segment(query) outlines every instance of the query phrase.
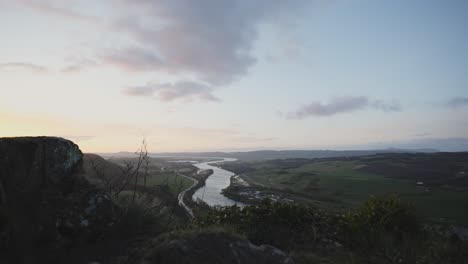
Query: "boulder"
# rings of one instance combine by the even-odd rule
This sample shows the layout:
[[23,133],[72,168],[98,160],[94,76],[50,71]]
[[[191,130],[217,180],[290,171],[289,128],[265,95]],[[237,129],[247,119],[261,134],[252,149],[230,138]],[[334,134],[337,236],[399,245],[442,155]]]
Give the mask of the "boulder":
[[267,245],[257,246],[242,238],[225,232],[196,232],[194,233],[189,233],[173,236],[168,236],[157,242],[154,247],[148,250],[149,252],[141,264],[170,264],[174,263],[195,264],[266,264],[292,264],[295,262],[283,252],[277,248]]
[[[71,191],[72,185],[76,179],[73,174],[81,165],[83,156],[77,145],[70,141],[61,138],[49,137],[21,137],[19,138],[0,138],[0,178],[5,189],[4,194],[13,194],[17,192],[27,193],[32,192],[36,192],[52,186],[58,186],[65,191]],[[14,191],[14,193],[7,193],[10,191]]]
[[21,137],[19,138],[0,138],[0,263],[7,254],[16,263],[36,263],[37,256],[47,251],[59,250],[90,239],[95,239],[101,231],[101,227],[111,225],[113,217],[113,206],[108,196],[102,191],[95,188],[81,174],[83,155],[77,145],[66,139],[54,137]]

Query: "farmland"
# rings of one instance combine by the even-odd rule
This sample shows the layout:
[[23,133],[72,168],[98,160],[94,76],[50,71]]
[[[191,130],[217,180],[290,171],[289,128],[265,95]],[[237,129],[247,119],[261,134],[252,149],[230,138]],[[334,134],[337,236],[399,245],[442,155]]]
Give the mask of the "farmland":
[[323,205],[336,208],[344,208],[355,207],[361,204],[371,196],[378,196],[390,193],[395,193],[414,204],[420,216],[436,222],[446,222],[464,224],[468,224],[468,212],[464,209],[468,207],[468,157],[468,153],[438,153],[434,154],[382,154],[363,157],[318,159],[295,159],[226,163],[221,166],[236,173],[254,188],[263,192],[286,195],[296,201]]

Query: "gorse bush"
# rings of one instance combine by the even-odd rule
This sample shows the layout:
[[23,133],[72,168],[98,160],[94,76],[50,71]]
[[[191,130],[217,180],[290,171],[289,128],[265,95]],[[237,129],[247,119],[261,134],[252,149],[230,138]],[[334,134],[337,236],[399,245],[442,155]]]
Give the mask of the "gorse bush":
[[178,217],[175,214],[175,207],[169,204],[163,203],[155,193],[145,192],[139,192],[133,200],[131,192],[122,192],[122,194],[115,200],[119,210],[116,218],[116,222],[113,231],[116,230],[119,236],[125,237],[129,237],[141,235],[156,235],[171,230],[179,221]]
[[270,244],[281,248],[287,250],[305,245],[309,245],[320,239],[323,234],[330,235],[334,233],[330,229],[330,217],[322,212],[316,209],[301,205],[272,202],[268,200],[264,200],[259,206],[247,206],[242,209],[236,206],[228,207],[223,207],[213,210],[204,217],[195,220],[193,225],[197,227],[204,227],[214,225],[225,225],[233,227],[248,238],[254,243],[259,244]]
[[378,257],[379,261],[373,259],[378,263],[414,263],[417,254],[416,252],[420,247],[421,224],[412,205],[403,201],[394,195],[387,195],[382,197],[374,197],[369,199],[360,207],[349,211],[344,214],[340,220],[339,225],[339,236],[342,242],[355,251],[363,255]]
[[468,263],[468,243],[454,234],[450,235],[450,231],[440,232],[423,225],[417,215],[413,205],[402,200],[394,194],[380,197],[374,197],[365,202],[361,207],[351,210],[343,215],[339,222],[338,237],[346,246],[369,263],[428,264],[442,263],[461,264]]
[[368,200],[360,207],[344,214],[341,223],[345,232],[357,232],[361,234],[375,232],[388,232],[398,236],[413,235],[418,233],[421,229],[421,223],[415,213],[415,208],[410,204],[403,201],[393,194],[388,196],[380,197],[375,197]]
[[468,263],[468,242],[442,232],[436,232],[424,226],[417,216],[412,205],[403,201],[394,195],[371,198],[360,207],[338,214],[298,204],[292,204],[273,202],[266,200],[257,206],[237,207],[223,207],[212,210],[205,216],[195,219],[188,229],[202,230],[208,227],[218,227],[227,228],[247,238],[255,244],[269,244],[290,252],[299,253],[300,263],[317,262],[317,259],[327,259],[336,258],[331,263],[354,263],[425,264],[446,263],[463,264]]
[[120,201],[120,208],[117,220],[113,230],[118,230],[118,235],[124,237],[130,237],[141,234],[150,233],[159,233],[164,230],[160,225],[162,217],[161,213],[155,210],[149,210],[147,205],[143,201],[133,202],[125,202]]

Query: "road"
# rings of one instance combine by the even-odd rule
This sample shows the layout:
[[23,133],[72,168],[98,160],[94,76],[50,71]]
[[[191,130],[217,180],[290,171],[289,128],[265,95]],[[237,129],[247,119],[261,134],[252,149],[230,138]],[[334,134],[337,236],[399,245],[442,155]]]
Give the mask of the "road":
[[179,205],[183,207],[186,211],[191,219],[195,218],[194,217],[194,214],[192,209],[187,206],[184,202],[184,197],[186,193],[186,192],[195,187],[198,183],[198,181],[193,178],[190,177],[182,174],[180,173],[175,173],[178,175],[184,177],[193,181],[193,183],[192,185],[181,192],[179,193],[178,197],[178,201]]

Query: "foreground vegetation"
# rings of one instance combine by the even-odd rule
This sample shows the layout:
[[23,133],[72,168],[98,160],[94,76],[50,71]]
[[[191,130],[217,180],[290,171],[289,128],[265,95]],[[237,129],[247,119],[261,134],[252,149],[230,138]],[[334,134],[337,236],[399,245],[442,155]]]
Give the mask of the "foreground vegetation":
[[[123,210],[116,225],[105,239],[110,238],[125,241],[134,241],[125,243],[134,259],[126,259],[124,263],[138,263],[139,258],[146,255],[152,255],[154,245],[176,239],[184,239],[194,238],[214,233],[218,236],[237,237],[248,240],[256,245],[266,244],[274,246],[288,253],[297,264],[318,263],[350,264],[361,263],[386,264],[434,264],[439,263],[466,264],[468,260],[468,241],[457,235],[449,227],[438,225],[427,224],[415,214],[413,205],[402,200],[396,196],[384,196],[370,199],[357,208],[338,212],[326,210],[307,205],[275,202],[266,199],[256,206],[205,208],[204,215],[191,220],[176,212],[178,207],[176,203],[169,204],[165,209],[152,210],[153,200],[143,194],[139,200],[132,201],[129,196],[118,202]],[[209,250],[212,245],[208,244],[198,246]],[[155,240],[150,248],[147,244],[149,240]]]
[[229,231],[245,236],[255,244],[270,244],[287,251],[293,256],[298,263],[422,263],[468,263],[468,242],[460,238],[449,230],[438,226],[424,225],[414,212],[412,205],[404,202],[394,195],[369,199],[361,206],[355,209],[344,211],[338,214],[312,207],[296,204],[274,203],[267,200],[256,206],[249,206],[242,209],[238,207],[225,207],[212,210],[207,216],[199,218],[189,225],[189,229],[195,229],[211,227],[222,227]]

